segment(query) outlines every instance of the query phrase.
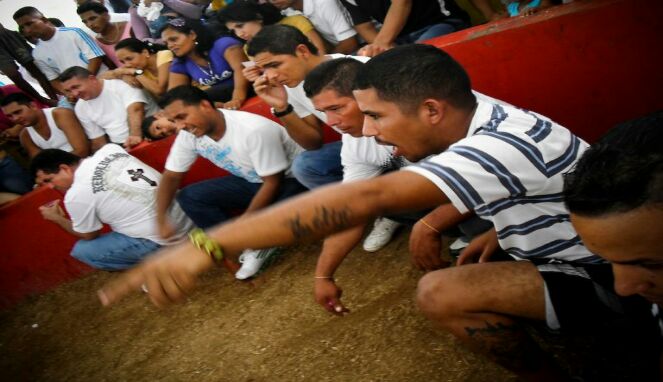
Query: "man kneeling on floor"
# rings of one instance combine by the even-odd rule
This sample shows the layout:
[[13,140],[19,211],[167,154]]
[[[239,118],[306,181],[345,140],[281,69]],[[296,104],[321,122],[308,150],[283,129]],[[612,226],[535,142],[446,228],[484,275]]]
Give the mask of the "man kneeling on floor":
[[[58,201],[39,207],[43,217],[57,224],[68,232],[82,239],[75,244],[71,256],[93,267],[104,270],[120,270],[129,268],[138,263],[147,255],[168,244],[172,244],[184,238],[193,225],[177,203],[167,211],[173,225],[173,236],[167,241],[158,236],[155,207],[157,187],[161,177],[160,173],[129,154],[116,144],[107,144],[86,160],[60,149],[45,149],[32,160],[31,167],[38,181],[60,191],[65,192],[64,205],[71,218],[67,218]],[[103,224],[108,224],[114,232],[102,234]]]
[[[174,121],[179,132],[171,148],[157,196],[157,216],[162,237],[169,237],[173,231],[166,213],[184,176],[199,155],[208,159],[217,166],[231,173],[227,176],[203,181],[184,188],[177,197],[182,207],[199,227],[206,228],[229,219],[234,212],[243,210],[247,213],[261,209],[276,201],[284,199],[306,190],[292,175],[290,168],[293,158],[304,150],[291,139],[283,127],[264,117],[247,112],[216,109],[206,93],[194,87],[181,86],[171,90],[162,97],[160,104],[168,117]],[[243,266],[236,272],[236,279],[246,279],[257,273],[264,262],[275,252],[275,248],[261,251],[248,250],[239,258]]]

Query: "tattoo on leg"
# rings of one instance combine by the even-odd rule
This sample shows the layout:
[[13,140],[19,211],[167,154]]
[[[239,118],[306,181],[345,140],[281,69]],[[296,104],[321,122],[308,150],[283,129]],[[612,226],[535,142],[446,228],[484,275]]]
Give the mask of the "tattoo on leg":
[[339,210],[329,209],[325,207],[319,207],[315,212],[313,217],[309,223],[302,222],[302,220],[299,214],[287,221],[287,223],[290,227],[294,237],[299,241],[305,241],[309,239],[313,233],[323,230],[327,232],[330,231],[340,231],[350,227],[349,220],[350,213],[348,209],[344,208]]
[[465,331],[469,338],[469,344],[475,351],[483,353],[499,364],[517,373],[531,373],[539,371],[549,362],[548,357],[527,333],[522,326],[517,323],[506,324],[501,322],[493,323],[486,322],[486,327],[465,327]]

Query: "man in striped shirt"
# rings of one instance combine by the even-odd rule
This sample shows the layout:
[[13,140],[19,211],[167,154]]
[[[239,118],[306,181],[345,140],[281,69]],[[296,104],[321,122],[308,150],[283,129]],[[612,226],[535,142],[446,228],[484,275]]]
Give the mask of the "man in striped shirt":
[[[209,236],[231,257],[245,248],[259,248],[313,240],[367,221],[371,217],[408,211],[417,211],[450,203],[460,212],[472,211],[493,223],[494,229],[474,240],[463,254],[464,263],[472,262],[473,254],[480,254],[484,263],[458,266],[428,273],[420,280],[417,301],[424,314],[475,351],[481,353],[527,380],[538,381],[567,380],[568,376],[537,345],[522,327],[524,321],[545,322],[552,329],[582,329],[622,316],[621,301],[604,275],[611,275],[609,266],[586,249],[571,225],[568,212],[563,203],[563,174],[571,169],[588,145],[567,129],[538,114],[473,94],[468,76],[460,65],[444,52],[426,44],[398,47],[376,56],[360,69],[353,94],[365,117],[363,135],[394,147],[394,152],[417,164],[399,171],[368,180],[324,188],[211,231]],[[148,280],[152,281],[150,298],[158,305],[180,300],[192,285],[191,278],[212,266],[213,262],[190,243],[162,254],[99,292],[102,303],[109,304]],[[498,246],[518,261],[485,262]],[[165,291],[160,285],[179,285]]]
[[57,28],[50,23],[39,10],[33,7],[23,7],[14,13],[13,18],[28,36],[34,37],[39,39],[32,53],[36,64],[59,93],[65,94],[57,77],[69,67],[80,66],[86,68],[95,75],[109,69],[104,63],[105,54],[92,38],[79,28]]

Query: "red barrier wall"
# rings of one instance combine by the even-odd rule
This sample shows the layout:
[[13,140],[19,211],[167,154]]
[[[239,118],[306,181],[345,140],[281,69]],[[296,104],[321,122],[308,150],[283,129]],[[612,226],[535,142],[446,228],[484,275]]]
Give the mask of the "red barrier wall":
[[[660,68],[663,61],[663,31],[657,23],[658,15],[663,14],[663,2],[654,0],[599,0],[593,1],[580,1],[546,11],[531,17],[510,19],[470,29],[430,41],[433,45],[443,48],[465,66],[476,89],[489,95],[544,114],[565,125],[590,142],[616,123],[663,108],[663,99],[656,92],[663,88],[663,72]],[[75,239],[55,225],[42,219],[37,207],[61,196],[57,192],[42,188],[0,208],[0,307],[8,307],[27,295],[41,293],[92,270],[68,256]],[[146,144],[133,150],[132,154],[161,171],[173,138]],[[184,180],[184,185],[226,173],[204,159],[199,159]],[[257,99],[251,99],[242,109],[273,118],[267,105]],[[327,141],[338,139],[338,134],[327,128],[324,135]]]

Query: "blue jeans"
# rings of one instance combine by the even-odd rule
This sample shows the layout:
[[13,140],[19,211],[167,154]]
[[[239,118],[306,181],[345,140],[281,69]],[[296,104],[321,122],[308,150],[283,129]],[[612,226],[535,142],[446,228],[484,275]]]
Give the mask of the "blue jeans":
[[72,256],[80,261],[98,269],[113,271],[127,269],[142,261],[145,256],[159,249],[162,246],[148,239],[134,238],[116,232],[112,232],[91,240],[79,240],[74,246],[71,253]]
[[27,171],[22,168],[11,156],[6,156],[0,160],[0,191],[18,194],[25,194],[31,191],[33,188],[34,181]]
[[327,184],[341,181],[343,177],[343,172],[340,155],[342,145],[342,141],[328,143],[318,150],[313,150],[305,151],[298,155],[293,161],[291,169],[296,179],[303,185],[309,189],[313,189]]
[[467,26],[461,19],[448,19],[443,23],[435,24],[427,26],[421,29],[399,37],[396,41],[400,44],[417,43],[425,41],[432,38],[442,36],[466,28]]
[[[230,219],[236,213],[247,208],[263,183],[251,183],[239,177],[232,175],[208,180],[189,185],[179,192],[177,199],[181,207],[199,228],[207,228]],[[290,178],[283,178],[279,191],[274,202],[288,198],[306,190],[297,180]]]

